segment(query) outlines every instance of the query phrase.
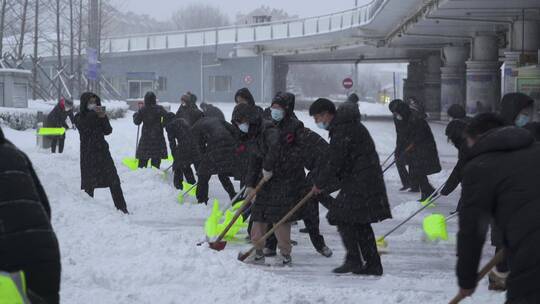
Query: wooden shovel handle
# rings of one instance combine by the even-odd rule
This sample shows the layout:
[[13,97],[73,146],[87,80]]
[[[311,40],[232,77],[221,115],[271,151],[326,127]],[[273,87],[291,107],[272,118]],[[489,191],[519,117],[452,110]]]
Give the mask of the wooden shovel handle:
[[[500,250],[480,271],[478,275],[477,282],[478,282],[484,278],[491,270],[493,268],[504,259],[504,254],[505,256],[504,250]],[[460,294],[456,295],[449,303],[450,304],[457,304],[462,301],[466,297]]]
[[[288,212],[280,221],[273,225],[271,229],[259,239],[255,241],[253,241],[255,245],[259,243],[263,242],[274,233],[274,231],[284,223],[290,219],[300,208],[302,208],[305,203],[314,196],[315,193],[312,189],[307,195]],[[238,257],[239,261],[243,261],[250,255],[251,255],[256,248],[254,245],[250,250],[243,254]]]
[[230,221],[226,227],[214,242],[218,242],[222,241],[230,229],[234,224],[240,216],[247,208],[251,203],[251,202],[257,193],[263,186],[266,182],[267,180],[263,178],[259,182],[253,191],[249,193],[241,207],[237,210],[234,216],[231,221]]

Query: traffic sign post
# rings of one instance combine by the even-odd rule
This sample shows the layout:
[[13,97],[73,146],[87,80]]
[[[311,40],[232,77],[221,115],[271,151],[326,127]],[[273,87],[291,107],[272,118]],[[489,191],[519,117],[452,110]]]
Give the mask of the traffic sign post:
[[348,97],[349,93],[349,90],[353,87],[354,83],[351,77],[346,77],[342,82],[343,87],[346,89],[346,94]]

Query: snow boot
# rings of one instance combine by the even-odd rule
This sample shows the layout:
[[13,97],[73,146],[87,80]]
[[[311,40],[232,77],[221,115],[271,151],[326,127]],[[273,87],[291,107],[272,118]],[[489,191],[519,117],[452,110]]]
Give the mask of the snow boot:
[[409,190],[411,188],[408,186],[404,186],[398,190],[401,191],[401,192]]
[[298,242],[294,240],[291,240],[291,245],[293,246],[297,246],[298,244]]
[[333,254],[332,250],[328,247],[326,246],[325,245],[322,249],[318,250],[319,253],[324,256],[328,258],[332,256]]
[[340,274],[353,273],[357,273],[362,270],[362,265],[361,263],[357,263],[346,261],[343,265],[334,269],[333,270],[332,272],[336,274]]
[[281,261],[282,266],[292,266],[292,258],[290,254],[281,254],[281,252],[279,258]]
[[309,230],[306,228],[302,228],[298,231],[301,233],[309,233]]
[[264,256],[267,257],[273,257],[277,255],[275,248],[274,250],[269,248],[264,248],[263,251]]
[[489,282],[488,288],[489,290],[498,291],[506,291],[506,279],[508,276],[509,272],[500,272],[496,270],[492,270],[489,274],[488,276]]
[[259,265],[265,265],[265,258],[263,250],[256,250],[254,254],[248,257],[248,258],[246,261],[246,263],[250,264]]
[[407,191],[412,193],[416,193],[420,192],[420,191],[419,187],[412,187]]
[[357,271],[353,271],[353,273],[361,275],[378,276],[382,276],[383,274],[383,269],[381,264],[379,263],[375,264],[370,264],[372,265],[366,264],[364,267]]

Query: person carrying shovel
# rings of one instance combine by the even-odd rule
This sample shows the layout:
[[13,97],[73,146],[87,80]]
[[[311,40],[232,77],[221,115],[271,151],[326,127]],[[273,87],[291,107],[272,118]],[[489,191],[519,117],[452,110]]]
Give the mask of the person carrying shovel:
[[[319,127],[329,131],[330,139],[330,147],[326,158],[319,174],[314,179],[313,191],[318,194],[323,190],[328,193],[341,189],[333,203],[329,207],[327,218],[330,224],[337,226],[347,252],[344,264],[332,271],[339,274],[351,272],[355,274],[380,276],[384,273],[371,224],[387,219],[392,217],[387,197],[385,185],[378,155],[372,138],[356,113],[342,108],[336,111],[334,103],[327,99],[319,98],[310,107],[309,112]],[[338,178],[337,189],[329,189],[334,182]]]
[[[275,224],[285,216],[303,196],[302,180],[306,178],[302,162],[289,153],[284,153],[291,150],[295,144],[293,135],[285,136],[271,122],[263,120],[261,116],[254,107],[246,104],[240,104],[235,107],[233,114],[235,122],[242,131],[253,135],[254,142],[250,156],[250,162],[246,180],[247,191],[248,195],[261,178],[266,181],[257,194],[251,208],[251,215],[253,222],[251,233],[251,239],[256,248],[255,254],[251,256],[248,262],[256,264],[265,264],[264,250],[265,242],[258,242],[267,231],[269,224]],[[275,234],[280,252],[280,258],[283,265],[290,265],[292,261],[291,256],[292,247],[290,238],[292,217],[288,222],[281,225],[275,230]],[[291,122],[291,126],[298,126],[300,131],[304,125],[298,121]],[[293,127],[290,131],[292,135],[297,129]]]

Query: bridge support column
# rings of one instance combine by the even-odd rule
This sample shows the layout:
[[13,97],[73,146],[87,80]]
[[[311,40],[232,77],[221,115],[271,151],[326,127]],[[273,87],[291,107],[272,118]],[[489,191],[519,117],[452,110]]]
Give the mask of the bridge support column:
[[465,63],[469,56],[469,48],[464,46],[448,46],[443,48],[444,65],[441,69],[441,119],[448,119],[446,112],[451,105],[455,104],[459,104],[465,107],[466,95],[466,91],[465,72],[466,68]]
[[431,119],[440,119],[441,109],[441,61],[440,54],[436,53],[428,56],[425,60],[425,65],[424,88],[424,95],[423,100],[426,112]]
[[275,58],[274,57],[274,62],[273,89],[272,96],[269,96],[270,99],[274,97],[277,92],[285,92],[287,89],[287,76],[289,69],[289,68],[288,64],[282,61]]
[[520,64],[537,62],[538,51],[540,48],[540,22],[532,20],[515,21],[510,34],[512,43],[509,50],[504,53],[505,57],[503,67],[503,85],[502,94],[510,93],[516,91],[517,69]]
[[500,64],[498,61],[498,48],[497,37],[494,35],[490,36],[487,35],[483,36],[477,36],[473,38],[472,53],[472,58],[466,62],[466,82],[467,86],[466,93],[466,109],[468,113],[475,114],[479,112],[493,111],[497,110],[500,98]]
[[405,102],[410,98],[414,98],[423,102],[424,92],[424,65],[422,61],[416,60],[408,63],[407,69],[407,78],[403,82],[403,98]]

